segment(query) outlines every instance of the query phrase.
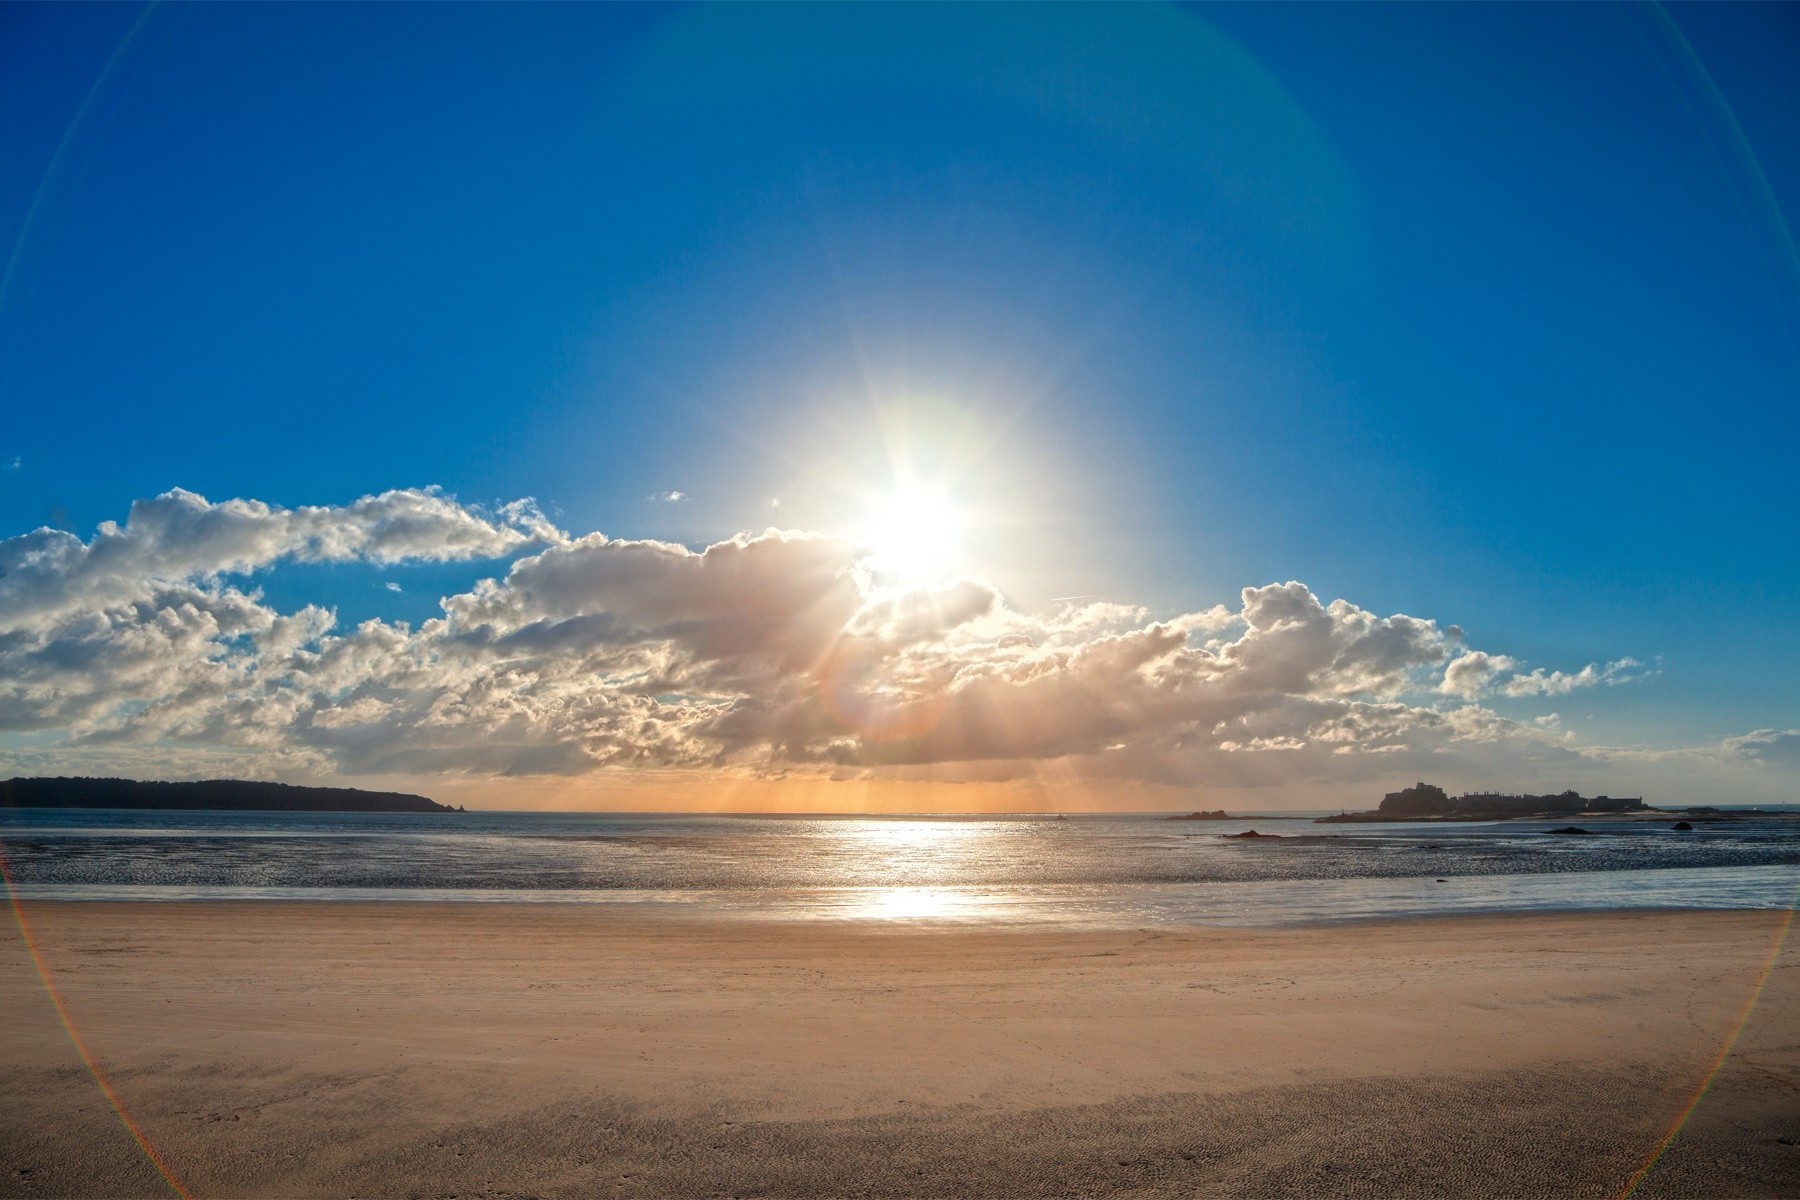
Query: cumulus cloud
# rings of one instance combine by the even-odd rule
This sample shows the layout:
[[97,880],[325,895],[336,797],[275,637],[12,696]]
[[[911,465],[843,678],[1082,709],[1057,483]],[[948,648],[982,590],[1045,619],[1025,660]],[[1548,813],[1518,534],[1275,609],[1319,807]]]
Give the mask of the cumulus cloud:
[[1515,665],[1513,658],[1477,651],[1462,653],[1449,662],[1438,690],[1445,694],[1474,699],[1488,691],[1492,681],[1498,675],[1513,669]]
[[536,541],[555,541],[562,535],[528,502],[515,502],[489,514],[461,505],[438,489],[397,490],[363,498],[347,506],[285,509],[258,501],[232,500],[217,504],[178,488],[153,499],[136,501],[124,526],[109,521],[85,544],[74,534],[48,527],[0,542],[0,611],[10,625],[28,625],[78,611],[105,611],[108,605],[142,597],[150,589],[254,571],[285,559],[313,562],[365,561],[386,564],[416,560],[439,561],[500,556]]
[[[575,774],[601,767],[679,767],[734,771],[932,771],[1000,779],[1051,761],[1086,777],[1248,785],[1397,769],[1487,753],[1570,757],[1570,737],[1552,722],[1513,722],[1474,701],[1496,685],[1510,694],[1553,694],[1628,678],[1640,668],[1629,658],[1575,672],[1517,673],[1510,657],[1466,648],[1459,629],[1405,614],[1381,615],[1291,581],[1244,589],[1236,601],[1156,621],[1142,608],[1094,600],[1026,614],[980,578],[904,590],[883,585],[852,542],[807,531],[768,529],[695,550],[675,543],[564,535],[527,502],[482,511],[432,489],[383,493],[344,506],[288,509],[240,499],[216,504],[179,490],[135,505],[123,526],[107,524],[89,541],[46,529],[0,542],[0,730],[41,734],[71,761],[168,753],[237,754],[267,769],[351,773]],[[373,619],[346,630],[321,606],[280,612],[250,586],[250,577],[286,561],[393,563],[505,557],[504,570],[441,602],[441,615],[417,626]]]

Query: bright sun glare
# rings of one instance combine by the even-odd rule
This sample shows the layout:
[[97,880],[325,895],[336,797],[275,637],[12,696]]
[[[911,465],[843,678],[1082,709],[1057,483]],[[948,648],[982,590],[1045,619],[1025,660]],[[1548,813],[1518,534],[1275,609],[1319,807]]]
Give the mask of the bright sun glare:
[[879,573],[905,585],[935,582],[952,573],[959,556],[962,518],[941,489],[916,484],[903,487],[873,503],[866,537],[872,550],[871,564]]

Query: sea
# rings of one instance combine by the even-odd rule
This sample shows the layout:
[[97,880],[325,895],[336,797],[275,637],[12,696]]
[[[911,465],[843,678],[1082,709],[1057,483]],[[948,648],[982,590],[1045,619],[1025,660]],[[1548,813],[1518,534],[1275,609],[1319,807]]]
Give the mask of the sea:
[[[7,886],[17,898],[87,901],[305,901],[520,902],[594,905],[618,912],[790,921],[1117,928],[1168,925],[1263,927],[1458,913],[1683,909],[1794,909],[1800,898],[1800,812],[1749,815],[1678,832],[1673,821],[1593,822],[1587,834],[1558,834],[1569,822],[1320,825],[1288,813],[1222,821],[1170,821],[1163,814],[975,817],[839,817],[500,812],[388,814],[0,809],[0,851]],[[1269,838],[1229,838],[1252,828]]]

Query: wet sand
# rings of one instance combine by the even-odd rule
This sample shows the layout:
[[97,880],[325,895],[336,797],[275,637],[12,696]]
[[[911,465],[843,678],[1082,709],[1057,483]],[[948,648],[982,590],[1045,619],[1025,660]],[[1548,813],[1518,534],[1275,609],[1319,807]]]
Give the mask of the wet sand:
[[[642,918],[599,907],[515,905],[27,903],[23,914],[72,1021],[130,1116],[194,1196],[1009,1195],[1609,1196],[1622,1193],[1693,1098],[1766,975],[1758,1006],[1713,1086],[1636,1196],[1800,1196],[1800,949],[1776,945],[1788,918],[1777,913],[1667,913],[1446,918],[1284,930],[1003,931]],[[14,924],[0,929],[0,1196],[171,1195],[83,1065]]]

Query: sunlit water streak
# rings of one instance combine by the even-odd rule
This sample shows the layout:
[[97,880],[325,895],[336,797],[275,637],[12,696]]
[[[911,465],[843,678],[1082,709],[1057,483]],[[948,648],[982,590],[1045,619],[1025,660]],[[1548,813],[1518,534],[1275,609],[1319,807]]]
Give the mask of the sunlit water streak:
[[[597,814],[310,814],[16,810],[0,813],[0,831],[21,897],[90,900],[368,900],[553,902],[620,905],[643,911],[773,919],[1121,926],[1173,923],[1258,926],[1442,913],[1650,908],[1790,908],[1800,871],[1800,824],[1780,819],[1744,820],[1676,832],[1666,823],[1599,825],[1591,836],[1557,836],[1556,823],[1326,826],[1291,818],[1225,822],[1170,822],[1147,816],[1052,819],[819,819]],[[1254,827],[1281,840],[1239,841],[1222,836]]]

